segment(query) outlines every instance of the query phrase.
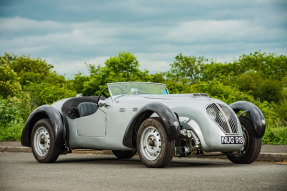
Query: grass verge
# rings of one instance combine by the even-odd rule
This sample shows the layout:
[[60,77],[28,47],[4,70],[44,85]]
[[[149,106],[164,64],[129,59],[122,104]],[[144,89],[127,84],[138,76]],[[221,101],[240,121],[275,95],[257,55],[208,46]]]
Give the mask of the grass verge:
[[282,145],[287,145],[287,126],[270,125],[266,127],[266,130],[264,135],[262,139],[262,143],[265,144]]

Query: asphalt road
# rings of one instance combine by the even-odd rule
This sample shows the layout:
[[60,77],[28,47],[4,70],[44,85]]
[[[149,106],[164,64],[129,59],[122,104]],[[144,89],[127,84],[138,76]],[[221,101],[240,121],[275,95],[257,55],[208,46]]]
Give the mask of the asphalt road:
[[162,169],[154,169],[146,168],[140,161],[138,157],[128,160],[119,160],[111,155],[70,155],[60,156],[56,163],[48,164],[41,164],[36,161],[31,153],[0,153],[0,190],[81,190],[150,190],[174,190],[272,190],[287,190],[287,165],[274,163],[258,162],[248,165],[239,165],[233,164],[227,160],[205,159],[174,159],[169,167]]

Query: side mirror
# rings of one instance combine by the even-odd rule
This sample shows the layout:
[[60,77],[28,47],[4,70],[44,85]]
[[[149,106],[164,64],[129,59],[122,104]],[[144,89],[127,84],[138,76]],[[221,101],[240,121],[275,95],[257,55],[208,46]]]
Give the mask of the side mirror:
[[106,106],[104,107],[111,106],[104,101],[104,100],[99,100],[98,105],[100,107]]
[[98,105],[100,107],[102,107],[106,105],[106,102],[103,100],[99,100]]

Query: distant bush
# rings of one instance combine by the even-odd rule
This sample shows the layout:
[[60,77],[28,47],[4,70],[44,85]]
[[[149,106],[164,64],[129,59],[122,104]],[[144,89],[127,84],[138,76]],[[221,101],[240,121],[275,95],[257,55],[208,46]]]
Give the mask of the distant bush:
[[12,121],[6,126],[0,126],[0,142],[5,141],[20,141],[21,139],[22,131],[25,123],[24,120],[20,119],[17,119]]
[[20,140],[24,124],[28,114],[27,113],[27,108],[23,107],[23,103],[18,98],[14,97],[6,99],[0,97],[0,141],[11,141]]
[[275,114],[280,120],[287,121],[287,99],[284,100],[283,100],[277,105],[275,105],[274,109],[276,112]]

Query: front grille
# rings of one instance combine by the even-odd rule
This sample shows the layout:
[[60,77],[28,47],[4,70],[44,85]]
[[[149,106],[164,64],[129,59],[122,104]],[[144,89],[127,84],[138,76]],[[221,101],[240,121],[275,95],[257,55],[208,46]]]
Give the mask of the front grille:
[[206,108],[206,110],[211,119],[213,119],[221,128],[226,134],[237,134],[238,132],[238,124],[236,119],[237,117],[235,113],[230,108],[223,104],[213,103]]

